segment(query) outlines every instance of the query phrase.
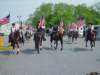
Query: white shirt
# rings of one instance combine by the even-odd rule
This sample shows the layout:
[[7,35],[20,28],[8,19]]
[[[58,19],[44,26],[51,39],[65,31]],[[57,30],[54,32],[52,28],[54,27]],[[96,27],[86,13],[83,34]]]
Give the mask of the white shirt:
[[12,27],[11,30],[13,32],[15,32],[16,28],[17,27]]
[[45,29],[45,27],[46,26],[42,25],[42,28]]

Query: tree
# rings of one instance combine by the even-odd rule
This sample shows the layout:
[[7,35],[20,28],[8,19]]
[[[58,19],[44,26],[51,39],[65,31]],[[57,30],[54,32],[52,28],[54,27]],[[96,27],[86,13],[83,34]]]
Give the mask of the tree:
[[47,28],[52,25],[59,24],[62,19],[66,28],[66,25],[70,22],[76,22],[79,16],[83,16],[85,18],[86,22],[87,23],[92,22],[90,23],[96,24],[100,24],[100,13],[93,9],[94,8],[89,7],[85,4],[77,5],[77,6],[65,4],[66,3],[60,3],[56,4],[48,3],[49,4],[44,4],[40,5],[40,7],[36,9],[36,10],[29,18],[30,21],[32,21],[33,26],[36,27],[37,23],[40,19],[43,15],[44,16],[46,20],[46,28]]

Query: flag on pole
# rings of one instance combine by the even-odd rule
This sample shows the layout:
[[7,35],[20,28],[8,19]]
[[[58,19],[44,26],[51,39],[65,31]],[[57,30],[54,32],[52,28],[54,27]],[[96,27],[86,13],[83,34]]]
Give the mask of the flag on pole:
[[62,34],[64,31],[64,24],[62,20],[61,19],[60,24],[58,28],[58,32],[59,30]]
[[61,21],[60,24],[61,27],[65,26],[64,25],[63,21]]
[[0,25],[4,25],[10,22],[10,14],[8,14],[8,15],[1,19],[0,20]]
[[41,27],[45,27],[45,21],[44,17],[42,17],[39,22],[39,24],[38,28]]
[[85,24],[85,20],[84,17],[79,17],[79,18],[76,24],[77,26],[77,28],[79,28]]

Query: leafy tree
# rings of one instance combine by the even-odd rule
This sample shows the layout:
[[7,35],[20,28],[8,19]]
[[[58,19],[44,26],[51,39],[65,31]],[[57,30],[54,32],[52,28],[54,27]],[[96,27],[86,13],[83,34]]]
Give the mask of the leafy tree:
[[85,18],[86,22],[87,23],[92,22],[90,23],[96,24],[100,24],[100,13],[94,9],[92,8],[94,7],[89,7],[85,4],[77,5],[77,6],[65,4],[66,3],[51,4],[53,3],[46,3],[48,4],[44,4],[40,5],[40,7],[36,9],[36,11],[32,14],[31,15],[28,20],[32,22],[33,26],[36,27],[37,23],[40,19],[43,15],[44,16],[46,21],[46,28],[50,27],[52,25],[59,24],[62,19],[66,28],[66,25],[70,22],[77,22],[77,20],[79,16],[83,16]]

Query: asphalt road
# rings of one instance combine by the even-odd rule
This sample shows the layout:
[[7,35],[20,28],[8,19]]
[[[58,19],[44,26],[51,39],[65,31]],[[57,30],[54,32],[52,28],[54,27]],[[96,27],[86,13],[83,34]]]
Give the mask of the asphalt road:
[[96,46],[92,51],[90,47],[86,48],[85,49],[85,44],[83,39],[81,38],[77,39],[79,40],[73,43],[69,43],[67,40],[67,37],[64,37],[64,47],[63,51],[60,51],[60,44],[57,50],[55,50],[50,46],[49,37],[47,37],[47,41],[44,41],[43,44],[43,48],[40,52],[40,54],[36,54],[38,53],[34,50],[34,43],[32,39],[30,41],[26,41],[24,46],[22,47],[21,48],[21,53],[20,53],[17,55],[15,54],[11,51],[4,51],[6,52],[1,51],[0,54],[0,75],[86,75],[86,73],[91,73],[89,72],[95,71],[100,72],[100,41],[96,41]]

